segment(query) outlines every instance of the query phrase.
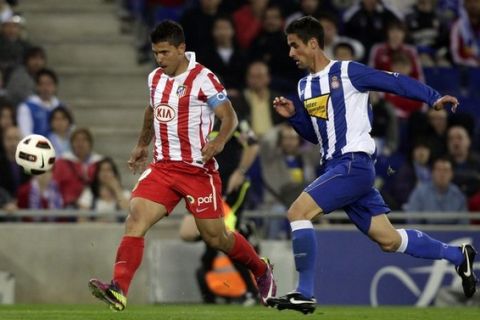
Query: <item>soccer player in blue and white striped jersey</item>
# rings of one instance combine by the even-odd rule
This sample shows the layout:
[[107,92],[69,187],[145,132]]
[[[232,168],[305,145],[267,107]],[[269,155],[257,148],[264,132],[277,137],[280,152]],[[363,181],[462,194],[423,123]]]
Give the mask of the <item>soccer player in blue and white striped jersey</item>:
[[390,210],[379,193],[373,186],[375,175],[374,165],[376,150],[374,141],[370,135],[372,116],[372,110],[369,101],[369,91],[383,91],[422,101],[435,109],[441,109],[450,104],[454,112],[459,101],[453,96],[442,96],[432,88],[403,75],[376,70],[355,62],[330,60],[323,52],[324,36],[322,27],[318,21],[311,17],[303,17],[291,23],[286,30],[291,56],[299,67],[310,73],[298,82],[298,95],[304,106],[297,107],[288,99],[277,97],[273,102],[276,111],[288,120],[301,136],[312,143],[319,145],[322,158],[322,174],[303,191],[289,209],[288,214],[292,230],[293,251],[299,280],[296,290],[281,297],[268,299],[269,304],[280,309],[292,309],[307,313],[314,311],[316,303],[314,296],[315,263],[317,250],[314,230],[311,220],[321,214],[327,214],[338,209],[344,209],[352,222],[365,234],[378,244],[384,251],[405,253],[415,257],[430,259],[445,259],[452,263],[461,277],[465,295],[470,298],[475,292],[476,279],[472,269],[475,251],[471,245],[465,244],[460,247],[447,245],[417,230],[394,229],[386,215]]

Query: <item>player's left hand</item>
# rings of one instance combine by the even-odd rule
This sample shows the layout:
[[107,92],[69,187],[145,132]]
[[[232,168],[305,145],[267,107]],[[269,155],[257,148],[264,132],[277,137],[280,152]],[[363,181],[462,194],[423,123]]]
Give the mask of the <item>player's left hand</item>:
[[224,147],[224,144],[214,139],[214,140],[207,142],[203,148],[202,149],[202,161],[205,163],[209,161],[214,156],[222,151]]
[[440,110],[445,108],[447,106],[446,105],[450,104],[452,105],[451,110],[453,112],[455,112],[459,104],[458,99],[455,97],[447,95],[445,95],[437,100],[434,104],[433,107],[435,110]]

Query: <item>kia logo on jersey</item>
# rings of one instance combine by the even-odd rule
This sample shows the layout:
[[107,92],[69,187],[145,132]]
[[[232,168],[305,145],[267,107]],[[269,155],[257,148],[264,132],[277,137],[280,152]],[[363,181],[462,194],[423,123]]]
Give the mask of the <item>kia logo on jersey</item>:
[[166,123],[169,122],[174,119],[176,114],[174,109],[171,107],[167,105],[158,105],[155,109],[155,116],[158,121],[162,123]]

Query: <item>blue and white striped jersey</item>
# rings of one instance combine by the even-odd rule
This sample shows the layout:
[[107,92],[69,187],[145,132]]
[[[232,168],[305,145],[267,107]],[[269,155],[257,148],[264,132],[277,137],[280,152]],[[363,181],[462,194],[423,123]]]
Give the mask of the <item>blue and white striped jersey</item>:
[[349,152],[364,152],[371,155],[375,153],[375,144],[373,139],[370,135],[372,119],[372,108],[369,102],[369,91],[383,91],[422,101],[431,106],[441,97],[437,91],[415,80],[397,73],[390,73],[373,69],[359,63],[348,61],[336,61],[332,60],[324,69],[314,74],[310,74],[299,81],[298,86],[298,94],[303,107],[296,106],[296,113],[288,120],[300,135],[311,142],[319,145],[323,161],[338,157]]

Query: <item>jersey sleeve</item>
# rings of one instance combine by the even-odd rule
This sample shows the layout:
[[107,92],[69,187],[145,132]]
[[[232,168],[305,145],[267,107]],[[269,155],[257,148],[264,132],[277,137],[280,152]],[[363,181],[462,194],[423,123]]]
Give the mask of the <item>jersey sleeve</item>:
[[209,70],[207,70],[205,77],[206,77],[202,84],[201,89],[203,96],[205,96],[207,105],[211,108],[214,109],[219,105],[223,103],[228,100],[227,94],[225,89],[219,80],[216,75]]
[[360,92],[373,91],[381,91],[396,94],[404,97],[421,101],[426,103],[431,107],[441,96],[436,90],[414,79],[400,74],[377,70],[366,66],[356,62],[350,62],[348,66],[348,76],[353,86]]
[[[314,144],[318,144],[318,138],[312,124],[311,117],[307,113],[305,108],[301,105],[296,105],[294,102],[295,109],[295,113],[292,117],[288,118],[288,122],[290,123],[297,133],[305,139]],[[301,79],[298,84],[298,93],[299,99],[303,104],[303,94],[302,90],[303,84],[306,80],[305,79]]]

